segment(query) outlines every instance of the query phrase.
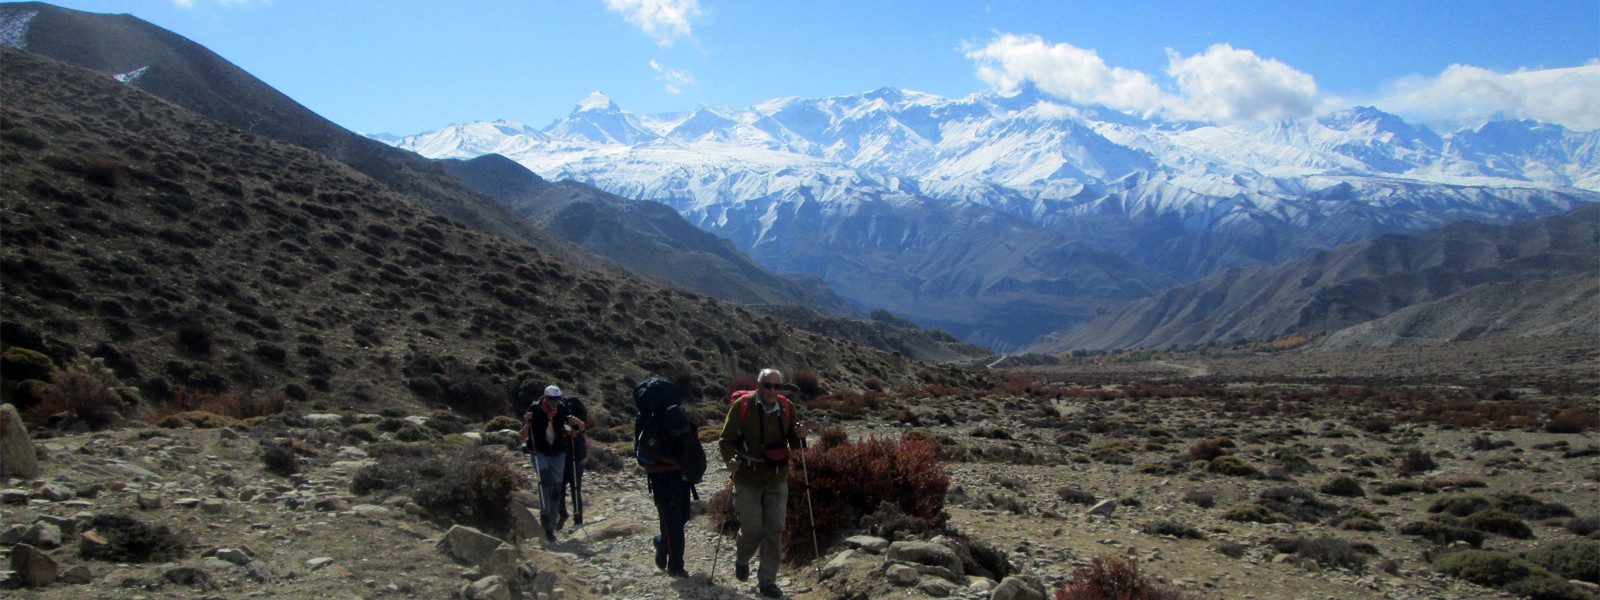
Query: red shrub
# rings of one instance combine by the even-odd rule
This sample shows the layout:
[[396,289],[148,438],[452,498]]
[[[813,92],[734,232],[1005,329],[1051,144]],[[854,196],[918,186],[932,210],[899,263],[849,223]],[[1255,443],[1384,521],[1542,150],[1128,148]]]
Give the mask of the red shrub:
[[[922,520],[932,527],[942,526],[948,518],[943,506],[950,483],[944,464],[937,459],[933,445],[918,439],[887,440],[875,438],[826,448],[814,447],[803,450],[803,468],[792,468],[789,477],[789,497],[785,539],[807,539],[814,534],[821,541],[830,540],[835,532],[854,525],[862,515],[873,513],[882,503],[890,502],[908,515]],[[789,555],[801,560],[810,557],[811,543],[791,543]],[[811,527],[811,511],[815,516],[815,531]]]
[[1153,578],[1139,572],[1137,561],[1129,559],[1102,555],[1091,558],[1091,564],[1075,570],[1070,584],[1055,591],[1055,600],[1183,600],[1187,597],[1176,589],[1159,583]]
[[1553,433],[1581,433],[1585,431],[1600,428],[1600,414],[1593,407],[1573,406],[1560,411],[1545,424],[1546,431]]

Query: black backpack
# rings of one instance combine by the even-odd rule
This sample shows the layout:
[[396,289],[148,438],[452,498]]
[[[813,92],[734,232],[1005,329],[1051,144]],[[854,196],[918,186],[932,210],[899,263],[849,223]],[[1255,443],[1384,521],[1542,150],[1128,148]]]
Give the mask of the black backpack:
[[682,478],[693,486],[702,480],[707,467],[705,452],[698,439],[696,430],[681,404],[681,399],[677,389],[670,381],[659,377],[650,377],[634,387],[636,411],[634,449],[637,462],[645,466],[653,465],[668,457],[676,459],[680,466]]

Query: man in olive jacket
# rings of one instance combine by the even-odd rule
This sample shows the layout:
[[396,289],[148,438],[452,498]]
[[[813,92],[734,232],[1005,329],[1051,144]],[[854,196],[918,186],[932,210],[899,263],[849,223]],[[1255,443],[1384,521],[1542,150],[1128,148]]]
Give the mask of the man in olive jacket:
[[803,448],[806,432],[788,399],[778,394],[783,375],[775,369],[763,369],[758,376],[758,390],[734,393],[719,441],[720,454],[732,474],[734,510],[739,519],[740,529],[736,545],[736,578],[745,582],[749,577],[749,560],[760,550],[758,589],[763,596],[780,599],[783,595],[776,582],[781,554],[781,539],[785,524],[788,492],[789,450]]

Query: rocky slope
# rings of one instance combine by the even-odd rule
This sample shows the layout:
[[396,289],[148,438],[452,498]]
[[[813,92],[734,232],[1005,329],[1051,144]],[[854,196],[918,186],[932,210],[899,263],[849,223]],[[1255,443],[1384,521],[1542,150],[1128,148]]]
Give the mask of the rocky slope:
[[[1169,348],[1245,339],[1261,340],[1316,331],[1335,332],[1414,306],[1410,312],[1396,319],[1446,319],[1454,333],[1442,337],[1457,339],[1479,336],[1537,335],[1579,329],[1593,320],[1594,303],[1582,291],[1600,270],[1600,206],[1589,205],[1559,216],[1500,226],[1463,222],[1415,235],[1391,235],[1353,244],[1278,266],[1233,270],[1120,306],[1076,327],[1041,339],[1032,350],[1051,353],[1074,349]],[[1382,328],[1406,327],[1394,323],[1377,325],[1341,336],[1340,345],[1384,345]],[[1494,308],[1513,298],[1522,313],[1513,318]],[[1464,294],[1442,304],[1423,305],[1459,293]],[[1517,286],[1480,290],[1475,288],[1492,284]]]

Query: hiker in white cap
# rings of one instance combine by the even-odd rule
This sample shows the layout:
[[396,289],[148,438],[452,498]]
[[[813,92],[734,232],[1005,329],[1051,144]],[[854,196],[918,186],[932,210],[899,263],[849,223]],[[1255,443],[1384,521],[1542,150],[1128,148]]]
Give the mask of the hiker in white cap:
[[562,502],[560,496],[568,452],[571,447],[570,436],[583,431],[584,421],[573,414],[562,400],[562,393],[559,387],[552,385],[545,388],[542,396],[531,404],[524,415],[524,442],[531,452],[535,469],[538,475],[541,506],[541,523],[548,541],[555,542],[555,533],[565,524],[559,514]]

